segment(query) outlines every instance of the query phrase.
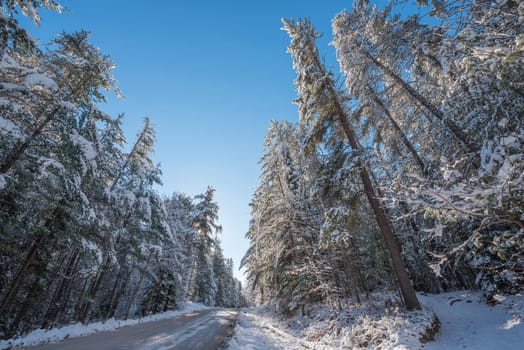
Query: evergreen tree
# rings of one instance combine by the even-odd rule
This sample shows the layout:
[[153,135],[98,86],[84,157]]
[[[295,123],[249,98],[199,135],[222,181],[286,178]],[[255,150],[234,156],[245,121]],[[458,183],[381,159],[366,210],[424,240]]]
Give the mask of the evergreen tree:
[[216,221],[218,218],[218,206],[214,200],[214,189],[209,186],[205,193],[196,196],[197,203],[195,205],[192,220],[192,226],[195,228],[197,235],[195,242],[196,254],[196,262],[195,275],[192,296],[193,300],[208,305],[214,306],[216,301],[216,296],[217,288],[215,276],[213,271],[212,250],[214,243],[213,234],[217,234],[221,232],[222,228]]
[[[0,1],[0,136],[0,338],[8,338],[39,327],[49,328],[77,321],[103,320],[111,317],[122,318],[170,310],[189,298],[190,278],[185,277],[198,270],[202,285],[216,285],[212,264],[213,253],[219,249],[212,236],[219,231],[216,203],[212,200],[212,189],[196,198],[197,203],[185,195],[174,196],[172,201],[163,201],[153,187],[161,183],[159,166],[153,163],[155,133],[149,119],[145,119],[144,126],[130,152],[123,151],[126,141],[121,128],[123,115],[113,118],[98,108],[105,100],[104,90],[119,91],[111,74],[113,62],[89,42],[89,33],[82,31],[58,36],[43,52],[15,19],[19,11],[39,22],[38,8],[61,9],[55,1]],[[217,267],[222,265],[220,288],[236,287],[229,291],[210,289],[200,293],[209,304],[215,303],[214,296],[219,293],[224,296],[220,303],[237,306],[241,301],[239,286],[223,257],[217,256],[214,260]],[[206,271],[211,271],[210,277],[202,278]],[[197,259],[199,251],[204,258]]]
[[[338,122],[352,149],[359,157],[363,157],[362,148],[353,127],[350,123],[342,94],[335,89],[333,80],[320,61],[318,51],[315,45],[315,41],[318,35],[308,20],[295,22],[284,20],[284,27],[291,36],[291,42],[289,50],[294,59],[294,67],[298,74],[295,83],[300,96],[297,100],[299,107],[301,122],[313,125],[321,133],[326,127],[326,123]],[[390,254],[393,270],[398,280],[404,301],[408,309],[415,309],[420,308],[417,298],[406,271],[400,252],[400,248],[393,232],[390,220],[379,199],[372,183],[370,172],[367,165],[359,161],[356,165],[360,168],[360,178],[363,188],[384,238],[388,250]]]

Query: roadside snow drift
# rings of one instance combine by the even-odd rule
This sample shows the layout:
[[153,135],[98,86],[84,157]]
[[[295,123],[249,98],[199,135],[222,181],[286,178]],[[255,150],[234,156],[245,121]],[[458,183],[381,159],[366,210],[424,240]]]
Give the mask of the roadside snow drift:
[[228,350],[317,349],[349,349],[402,350],[422,349],[429,350],[492,350],[496,349],[517,350],[524,349],[524,296],[518,295],[505,297],[497,296],[498,304],[490,306],[481,301],[480,293],[460,291],[435,295],[418,294],[424,310],[408,312],[394,306],[389,301],[392,295],[378,294],[361,304],[338,311],[323,305],[313,305],[290,319],[282,320],[266,306],[253,309],[246,309],[239,315],[234,335],[230,340]]
[[85,325],[77,323],[62,327],[48,330],[44,329],[34,330],[23,337],[5,340],[0,341],[0,349],[8,349],[19,346],[29,346],[47,343],[58,342],[67,338],[78,337],[100,332],[115,330],[122,327],[170,318],[199,310],[209,309],[209,307],[198,303],[187,302],[182,304],[180,309],[175,311],[170,311],[153,315],[138,319],[119,320],[111,319],[101,322],[97,322]]

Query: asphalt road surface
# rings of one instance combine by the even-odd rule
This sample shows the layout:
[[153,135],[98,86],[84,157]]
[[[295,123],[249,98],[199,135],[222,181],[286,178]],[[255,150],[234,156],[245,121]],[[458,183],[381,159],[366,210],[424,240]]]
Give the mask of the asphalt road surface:
[[29,350],[166,350],[170,349],[191,350],[213,350],[219,348],[223,342],[233,329],[238,311],[214,309],[195,312],[168,319],[124,327],[113,331],[98,333],[82,337],[68,339],[61,342],[25,348]]

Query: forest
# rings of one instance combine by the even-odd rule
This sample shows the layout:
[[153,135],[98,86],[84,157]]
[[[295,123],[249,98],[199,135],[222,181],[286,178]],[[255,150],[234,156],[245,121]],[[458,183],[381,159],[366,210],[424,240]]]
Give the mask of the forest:
[[112,318],[127,319],[175,309],[181,302],[192,301],[214,306],[237,307],[245,304],[240,282],[233,277],[233,261],[223,256],[219,235],[222,229],[218,222],[218,208],[212,187],[193,197],[178,192],[165,199],[154,188],[161,183],[161,170],[152,160],[155,145],[155,131],[149,118],[144,119],[143,129],[129,145],[121,128],[124,115],[110,116],[100,109],[108,92],[120,93],[111,72],[115,64],[90,42],[88,32],[62,33],[43,50],[16,19],[24,15],[39,23],[39,8],[61,11],[61,6],[53,0],[0,1],[0,339],[6,339],[39,328],[51,328],[75,322],[87,323]]
[[[62,11],[56,0],[0,0],[0,339],[10,339],[40,328],[49,329],[72,324],[137,318],[177,309],[186,301],[227,308],[264,305],[276,316],[267,322],[258,314],[240,314],[238,341],[242,349],[246,329],[261,328],[283,335],[272,323],[275,319],[294,320],[289,332],[318,305],[330,307],[329,318],[317,309],[321,322],[340,322],[349,342],[359,348],[369,348],[381,342],[372,343],[361,330],[377,330],[393,318],[398,331],[417,323],[433,327],[438,321],[424,309],[424,296],[452,291],[480,291],[484,303],[495,305],[508,296],[522,296],[524,285],[524,0],[393,0],[379,7],[368,0],[356,0],[332,19],[332,34],[319,33],[308,18],[282,20],[283,29],[289,36],[290,65],[295,71],[297,122],[272,120],[264,136],[260,178],[250,203],[249,248],[242,259],[247,285],[234,278],[234,261],[224,256],[215,190],[210,186],[195,197],[179,192],[161,196],[162,170],[153,160],[156,136],[152,121],[145,117],[142,129],[130,143],[123,131],[124,115],[112,116],[102,110],[108,94],[122,94],[112,73],[116,63],[90,42],[89,31],[58,34],[49,45],[41,46],[19,22],[24,16],[39,24],[41,11]],[[338,65],[334,70],[327,64],[316,41],[323,35],[329,35]],[[390,313],[391,319],[373,324],[364,310],[367,306],[378,312]],[[315,330],[311,341],[332,335]],[[421,11],[404,11],[415,6]]]
[[[399,298],[409,311],[421,308],[415,291],[436,293],[453,290],[481,290],[486,302],[496,302],[495,295],[520,293],[524,284],[524,1],[444,1],[390,2],[386,7],[378,7],[366,0],[355,0],[351,11],[341,11],[332,20],[332,40],[341,74],[327,69],[315,41],[321,36],[308,19],[283,19],[283,28],[290,36],[289,50],[295,74],[299,122],[273,121],[266,132],[260,185],[254,193],[251,205],[250,247],[243,260],[252,297],[259,303],[269,302],[280,314],[293,315],[314,303],[326,303],[338,309],[351,307],[378,291],[398,291]],[[408,4],[425,6],[427,15],[402,15],[402,6]]]

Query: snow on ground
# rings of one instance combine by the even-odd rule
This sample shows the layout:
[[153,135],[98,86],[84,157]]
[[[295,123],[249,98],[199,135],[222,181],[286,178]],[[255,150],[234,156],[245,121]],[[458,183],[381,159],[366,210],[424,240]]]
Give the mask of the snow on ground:
[[305,340],[296,338],[295,336],[280,329],[278,322],[272,313],[263,308],[247,309],[241,311],[237,319],[237,323],[233,337],[229,340],[227,350],[273,350],[288,349],[288,350],[313,348],[313,344]]
[[[426,350],[493,349],[524,349],[524,297],[520,295],[504,297],[497,296],[499,303],[493,307],[482,302],[478,292],[454,292],[436,295],[418,295],[423,306],[423,311],[405,312],[390,302],[391,295],[382,294],[374,295],[369,301],[337,311],[323,305],[315,305],[307,308],[304,315],[300,312],[292,318],[282,319],[272,312],[270,306],[264,306],[254,309],[246,309],[239,315],[234,335],[229,341],[227,350],[300,349],[376,349],[389,350],[422,349]],[[427,342],[432,335],[432,330],[438,322],[434,320],[433,311],[437,316],[441,325],[435,341]]]
[[118,320],[113,318],[102,322],[97,322],[85,325],[77,323],[58,328],[54,328],[49,330],[43,329],[38,329],[33,331],[22,337],[5,340],[0,340],[0,350],[5,349],[10,349],[19,346],[28,346],[46,343],[58,342],[64,339],[83,336],[99,332],[115,330],[122,327],[170,318],[192,312],[211,308],[199,303],[186,302],[180,305],[181,308],[175,311],[170,311],[153,315],[138,319]]
[[466,349],[485,350],[524,349],[524,295],[506,296],[494,296],[499,304],[491,306],[481,302],[480,294],[476,292],[454,292],[437,295],[419,296],[421,302],[431,307],[441,322],[440,331],[435,342],[427,343],[423,349],[430,350],[458,350]]
[[394,296],[382,293],[373,296],[369,301],[340,310],[334,310],[330,307],[325,305],[312,305],[304,309],[304,313],[298,312],[296,316],[288,319],[280,319],[265,306],[254,309],[247,309],[239,316],[234,335],[230,340],[228,350],[234,350],[247,349],[251,350],[274,349],[317,349],[321,350],[342,349],[414,349],[420,346],[420,338],[433,323],[433,313],[426,309],[421,311],[405,312],[391,301]]

